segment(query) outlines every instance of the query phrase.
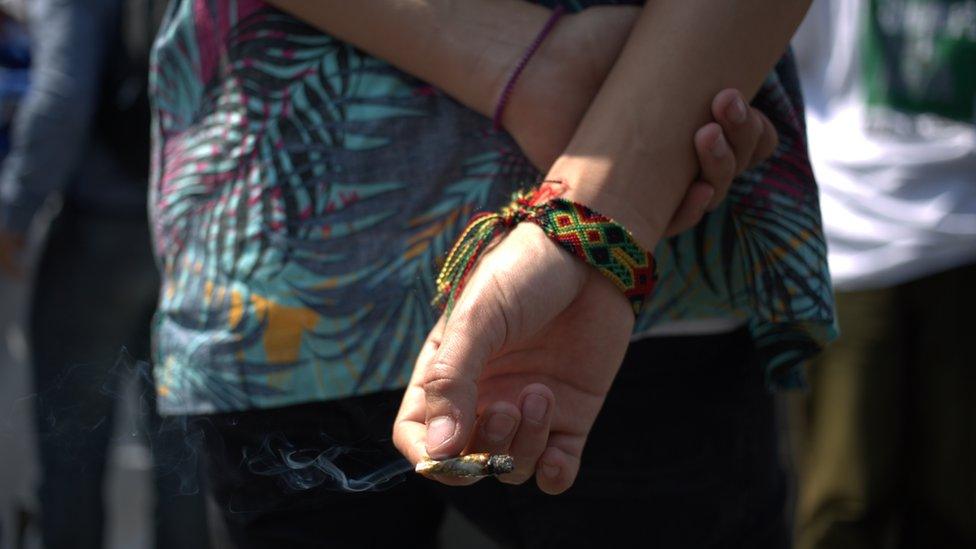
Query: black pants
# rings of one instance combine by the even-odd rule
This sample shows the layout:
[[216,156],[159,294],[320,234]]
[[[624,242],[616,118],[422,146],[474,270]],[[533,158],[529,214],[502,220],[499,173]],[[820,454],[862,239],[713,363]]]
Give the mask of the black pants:
[[206,548],[203,496],[196,494],[196,466],[191,449],[184,441],[184,428],[173,418],[160,418],[155,412],[155,394],[148,368],[149,328],[158,289],[158,278],[151,253],[147,223],[144,218],[117,218],[78,210],[69,203],[53,224],[40,261],[31,308],[31,339],[41,477],[39,493],[42,515],[42,533],[45,548],[99,549],[104,544],[104,514],[103,485],[116,408],[123,383],[136,374],[141,381],[140,424],[131,426],[132,431],[145,430],[153,453],[156,505],[154,518],[156,548]]
[[543,494],[531,483],[513,488],[488,479],[468,488],[448,488],[406,472],[398,482],[377,492],[350,493],[337,490],[338,483],[320,458],[326,457],[351,477],[359,477],[400,459],[390,442],[391,425],[399,403],[400,391],[271,410],[203,416],[191,419],[191,426],[203,432],[209,485],[216,513],[211,516],[218,547],[433,547],[445,505],[454,505],[499,544],[514,547],[613,547],[637,540],[642,547],[787,547],[789,542],[784,516],[784,478],[778,459],[771,395],[764,389],[761,368],[754,362],[751,341],[745,331],[716,336],[658,338],[633,344],[588,441],[578,482],[567,493],[554,497]]

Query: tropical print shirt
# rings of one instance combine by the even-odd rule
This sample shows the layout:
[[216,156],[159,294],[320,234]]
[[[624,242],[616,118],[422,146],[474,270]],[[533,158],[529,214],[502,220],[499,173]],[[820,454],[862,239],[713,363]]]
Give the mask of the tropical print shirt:
[[[405,386],[415,358],[438,313],[431,306],[436,265],[473,212],[500,207],[514,191],[541,178],[508,135],[492,130],[490,121],[422,82],[257,0],[174,0],[155,44],[152,63],[154,138],[150,210],[163,284],[154,331],[154,360],[162,413],[193,414],[284,406]],[[732,318],[748,322],[772,383],[789,384],[796,366],[833,336],[832,300],[816,188],[807,157],[801,104],[792,61],[787,55],[769,76],[755,102],[776,125],[782,143],[772,159],[738,179],[723,206],[695,229],[661,244],[656,251],[660,272],[659,289],[639,317],[636,331],[673,319]],[[566,2],[571,10],[585,7],[581,2]]]

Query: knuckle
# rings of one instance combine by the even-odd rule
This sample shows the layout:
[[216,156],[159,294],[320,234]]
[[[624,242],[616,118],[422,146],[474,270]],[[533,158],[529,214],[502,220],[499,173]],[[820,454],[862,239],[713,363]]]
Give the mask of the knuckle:
[[487,346],[491,349],[496,348],[504,340],[507,330],[508,319],[505,314],[505,302],[506,294],[498,290],[497,275],[492,272],[488,284],[490,292],[497,299],[490,300],[484,299],[483,295],[479,295],[478,299],[466,303],[452,314],[452,320],[451,329],[457,337],[473,341]]
[[452,390],[460,384],[459,379],[461,375],[460,371],[455,367],[442,361],[429,366],[425,372],[422,382],[422,387],[427,394],[441,394]]

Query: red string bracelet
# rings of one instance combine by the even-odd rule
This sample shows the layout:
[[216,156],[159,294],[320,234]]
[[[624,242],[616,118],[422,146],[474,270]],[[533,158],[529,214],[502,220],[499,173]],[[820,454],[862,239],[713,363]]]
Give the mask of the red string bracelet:
[[561,16],[565,13],[565,9],[562,5],[558,5],[554,9],[548,20],[528,48],[519,61],[502,91],[501,95],[496,106],[493,117],[493,126],[496,131],[502,129],[502,117],[516,83],[529,61],[539,48],[545,39],[550,33]]

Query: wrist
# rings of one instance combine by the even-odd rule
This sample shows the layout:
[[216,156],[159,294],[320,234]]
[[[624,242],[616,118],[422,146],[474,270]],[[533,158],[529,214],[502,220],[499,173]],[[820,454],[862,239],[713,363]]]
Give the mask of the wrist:
[[452,75],[437,79],[455,84],[441,87],[458,100],[484,116],[491,117],[514,68],[548,18],[550,11],[543,7],[518,0],[478,2],[473,10],[464,9],[452,11],[444,25],[444,29],[451,29],[452,33],[441,40],[442,50],[449,52],[467,52],[450,63]]
[[559,197],[585,205],[595,211],[614,220],[630,232],[638,244],[648,251],[653,250],[664,234],[670,218],[663,208],[647,208],[649,201],[635,198],[628,189],[614,187],[613,183],[619,176],[614,173],[613,164],[609,159],[568,157],[564,155],[558,159],[546,177],[547,182],[542,185],[551,190],[550,197]]
[[[565,13],[546,35],[526,66],[513,91],[501,119],[501,126],[514,135],[540,130],[533,121],[564,118],[571,121],[571,129],[575,128],[608,73],[630,30],[635,14],[634,10],[618,7],[588,8],[583,13]],[[521,41],[498,78],[491,87],[491,109],[498,105],[512,72],[552,15],[552,10],[541,9],[525,20],[528,24],[517,33]],[[579,97],[567,105],[566,94]],[[539,111],[554,111],[551,116],[540,116]]]
[[[656,281],[656,262],[652,253],[633,237],[632,232],[615,220],[581,203],[544,194],[545,187],[517,192],[509,204],[494,212],[483,212],[474,216],[460,235],[445,258],[435,282],[437,293],[434,303],[443,307],[446,314],[450,314],[473,268],[499,237],[508,233],[505,243],[517,233],[536,237],[527,241],[545,242],[540,231],[567,254],[580,261],[579,267],[584,264],[593,267],[619,289],[629,303],[634,314],[638,314],[645,300],[653,291]],[[524,246],[515,246],[520,250],[513,259],[520,261],[527,258],[534,264],[542,263],[547,256],[546,251],[553,252],[556,248],[545,243],[534,252]],[[567,269],[545,269],[565,273]]]

